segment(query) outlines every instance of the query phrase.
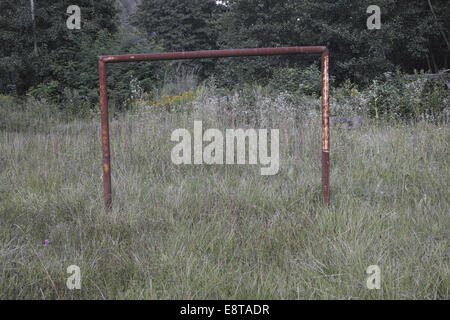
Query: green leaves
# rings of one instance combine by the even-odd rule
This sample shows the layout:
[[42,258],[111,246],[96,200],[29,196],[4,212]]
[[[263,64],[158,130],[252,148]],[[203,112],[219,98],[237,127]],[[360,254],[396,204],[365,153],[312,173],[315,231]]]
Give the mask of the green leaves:
[[[75,90],[94,105],[98,98],[97,55],[162,51],[183,51],[233,48],[326,45],[330,50],[330,71],[339,84],[347,79],[366,87],[380,74],[400,68],[403,72],[412,73],[415,69],[436,71],[449,68],[450,52],[445,40],[449,37],[450,21],[450,8],[447,0],[435,0],[431,2],[420,0],[401,2],[390,0],[378,0],[377,4],[381,9],[381,30],[368,30],[366,23],[368,16],[366,9],[373,1],[324,0],[318,1],[296,0],[228,0],[226,6],[211,0],[149,0],[141,2],[133,19],[134,26],[130,26],[128,19],[119,19],[115,0],[80,0],[76,2],[81,9],[81,30],[69,30],[66,26],[66,8],[72,4],[71,0],[36,0],[35,14],[38,55],[33,52],[32,20],[28,1],[1,0],[0,8],[0,93],[24,95],[31,87],[41,89],[39,94],[50,94],[49,101],[60,101],[66,92]],[[298,56],[254,57],[250,58],[184,61],[183,64],[198,71],[201,80],[214,75],[220,87],[236,87],[243,83],[258,82],[264,85],[271,81],[290,88],[300,76],[288,70],[305,70],[314,63],[319,67],[317,56]],[[173,71],[174,63],[140,63],[109,66],[108,76],[112,78],[110,96],[121,103],[129,94],[129,81],[136,79],[143,82],[148,90],[164,78],[164,72]],[[121,1],[129,15],[132,10],[128,1]],[[307,93],[318,91],[313,88],[306,88]]]
[[54,1],[50,0],[40,0],[35,3],[35,14],[38,54],[33,54],[33,40],[32,23],[29,2],[25,1],[2,0],[0,7],[0,73],[5,75],[0,80],[0,92],[6,92],[8,86],[15,85],[18,94],[23,94],[32,86],[42,85],[47,86],[51,83],[60,83],[57,92],[61,92],[64,87],[72,87],[77,78],[72,69],[77,68],[76,53],[80,52],[82,38],[87,37],[95,41],[98,32],[104,29],[114,33],[117,29],[115,18],[117,12],[114,0],[103,0],[95,1],[83,0],[77,1],[77,5],[81,7],[82,17],[82,30],[69,30],[66,26],[66,8],[73,3],[69,0]]
[[219,14],[221,6],[217,5],[214,0],[206,0],[202,1],[192,0],[186,0],[182,2],[175,0],[153,0],[149,1],[144,1],[139,7],[134,19],[135,25],[143,29],[147,34],[150,39],[162,42],[165,50],[170,51],[178,51],[207,50],[216,48],[216,41],[217,33],[213,25],[216,15]]
[[[397,65],[404,71],[412,73],[414,69],[436,70],[449,67],[450,53],[440,34],[440,28],[448,32],[450,25],[450,10],[446,1],[433,1],[433,6],[438,17],[434,18],[426,1],[416,1],[401,2],[389,0],[381,0],[376,2],[381,9],[381,30],[367,30],[366,21],[369,15],[365,11],[373,2],[368,0],[349,1],[345,0],[323,0],[319,1],[295,0],[230,0],[228,5],[229,10],[219,18],[219,43],[222,48],[229,48],[316,45],[325,45],[329,47],[331,55],[331,73],[335,75],[339,82],[348,79],[368,86],[374,77],[387,71],[394,71]],[[280,58],[272,57],[270,70],[286,63],[290,67],[307,67],[312,61],[307,58]],[[263,77],[267,75],[267,66],[258,66],[258,62],[248,62],[253,64],[253,68],[247,67]],[[242,69],[242,63],[232,61],[228,66],[231,74],[235,73],[230,69]],[[234,77],[238,81],[244,77],[239,74]]]

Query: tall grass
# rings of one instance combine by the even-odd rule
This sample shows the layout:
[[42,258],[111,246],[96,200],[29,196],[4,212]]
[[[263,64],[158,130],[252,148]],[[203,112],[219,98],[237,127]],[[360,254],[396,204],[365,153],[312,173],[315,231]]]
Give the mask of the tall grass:
[[[0,131],[0,298],[39,299],[371,299],[449,299],[449,227],[450,133],[448,125],[423,122],[412,124],[364,123],[362,127],[351,130],[334,126],[331,132],[331,206],[325,207],[321,201],[320,168],[320,118],[315,103],[295,106],[303,112],[292,111],[287,100],[259,100],[254,104],[266,107],[251,119],[233,111],[233,103],[239,103],[239,95],[224,101],[204,91],[193,103],[190,113],[168,113],[151,106],[111,121],[113,204],[111,212],[104,212],[102,194],[101,153],[99,119],[54,125],[43,132]],[[203,120],[203,127],[220,129],[253,125],[280,129],[280,172],[274,176],[260,176],[259,165],[175,166],[169,158],[174,143],[170,141],[171,132],[177,128],[187,128],[192,132],[194,120]],[[66,289],[66,268],[73,263],[81,268],[82,290]],[[381,267],[381,290],[366,289],[366,267],[375,264]]]

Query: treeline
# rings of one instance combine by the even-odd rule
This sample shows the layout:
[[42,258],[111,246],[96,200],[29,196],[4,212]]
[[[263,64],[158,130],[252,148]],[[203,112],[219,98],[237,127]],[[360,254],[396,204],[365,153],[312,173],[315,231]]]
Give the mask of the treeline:
[[[410,73],[416,70],[436,71],[449,68],[450,56],[449,32],[450,28],[450,7],[447,0],[412,0],[408,1],[376,0],[324,0],[318,1],[296,0],[231,0],[217,2],[213,0],[142,0],[135,14],[123,24],[115,0],[58,0],[35,0],[34,23],[31,15],[30,0],[1,0],[0,5],[0,93],[20,96],[28,93],[54,102],[75,101],[73,113],[97,104],[98,90],[97,55],[165,51],[183,51],[231,48],[323,45],[329,47],[331,54],[331,72],[338,85],[347,79],[363,87],[385,72],[399,70]],[[186,61],[182,63],[196,70],[201,79],[214,77],[218,85],[227,87],[256,82],[267,84],[275,78],[283,78],[283,70],[303,69],[319,66],[317,57],[307,56],[263,57],[193,61]],[[176,66],[178,62],[114,64],[109,67],[110,98],[122,107],[131,94],[130,83],[135,78],[146,91],[162,83]],[[74,4],[81,8],[81,30],[66,28],[67,7]],[[366,23],[368,16],[367,7],[375,4],[381,8],[381,30],[368,30]]]

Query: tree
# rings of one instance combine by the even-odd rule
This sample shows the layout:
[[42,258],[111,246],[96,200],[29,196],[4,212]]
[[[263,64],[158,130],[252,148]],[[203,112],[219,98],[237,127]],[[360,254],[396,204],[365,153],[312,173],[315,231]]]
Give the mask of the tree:
[[[274,47],[293,45],[310,45],[307,40],[299,36],[294,27],[296,22],[295,1],[291,0],[228,0],[226,4],[226,12],[220,16],[217,23],[219,31],[218,44],[221,48]],[[219,80],[222,85],[229,86],[244,82],[251,82],[259,80],[267,80],[271,75],[273,68],[278,67],[282,64],[288,64],[301,60],[311,62],[311,57],[285,56],[281,57],[259,57],[221,60],[217,67],[221,76]]]
[[[229,0],[227,4],[228,11],[219,18],[219,34],[218,43],[222,48],[243,47],[254,47],[324,45],[330,48],[331,60],[331,72],[340,81],[347,79],[366,84],[376,76],[399,67],[404,71],[411,72],[415,69],[427,69],[435,71],[442,68],[449,68],[450,51],[446,44],[450,22],[450,8],[446,0],[433,1],[431,10],[428,1],[417,0],[407,1],[379,0],[375,2],[381,9],[382,26],[380,30],[368,30],[366,24],[368,6],[374,4],[372,0],[323,0],[319,1],[297,0]],[[258,78],[267,78],[275,65],[286,65],[304,68],[313,61],[308,58],[281,57],[266,59],[247,59],[245,63],[241,61],[231,61],[221,66],[222,72],[228,79],[232,78],[236,81],[251,81]]]
[[[223,5],[217,4],[215,0],[148,0],[141,3],[138,7],[137,12],[134,18],[134,25],[142,29],[147,35],[147,37],[162,45],[165,51],[188,51],[217,49],[217,39],[218,33],[215,23],[218,17],[223,11]],[[214,66],[214,61],[186,61],[183,63],[195,68],[202,68],[201,73],[204,77]]]
[[214,21],[219,13],[221,6],[217,5],[214,0],[150,0],[148,1],[143,1],[139,6],[134,20],[136,25],[142,28],[147,34],[149,38],[153,39],[157,42],[161,42],[165,50],[172,51],[186,51],[215,49],[216,45],[217,31],[214,26]]
[[[113,33],[117,31],[117,25],[115,19],[117,13],[114,0],[100,0],[96,1],[84,0],[77,1],[77,5],[81,7],[82,17],[82,28],[78,30],[69,30],[66,26],[66,9],[73,2],[69,0],[58,1],[46,0],[35,1],[34,11],[36,32],[33,32],[33,22],[30,5],[30,1],[2,0],[0,4],[0,73],[6,75],[0,79],[0,92],[7,92],[11,85],[15,86],[18,94],[24,94],[31,86],[52,81],[58,81],[62,87],[69,86],[72,80],[65,76],[67,71],[64,66],[76,64],[76,56],[80,48],[81,40],[87,37],[94,41],[101,29]],[[36,35],[36,47],[39,47],[39,55],[35,54],[34,35]]]

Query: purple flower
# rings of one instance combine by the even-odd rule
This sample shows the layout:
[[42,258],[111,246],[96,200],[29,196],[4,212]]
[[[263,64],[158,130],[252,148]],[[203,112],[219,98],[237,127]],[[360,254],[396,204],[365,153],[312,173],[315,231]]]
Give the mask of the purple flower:
[[45,246],[48,245],[49,241],[50,240],[46,239],[45,238],[44,243]]

